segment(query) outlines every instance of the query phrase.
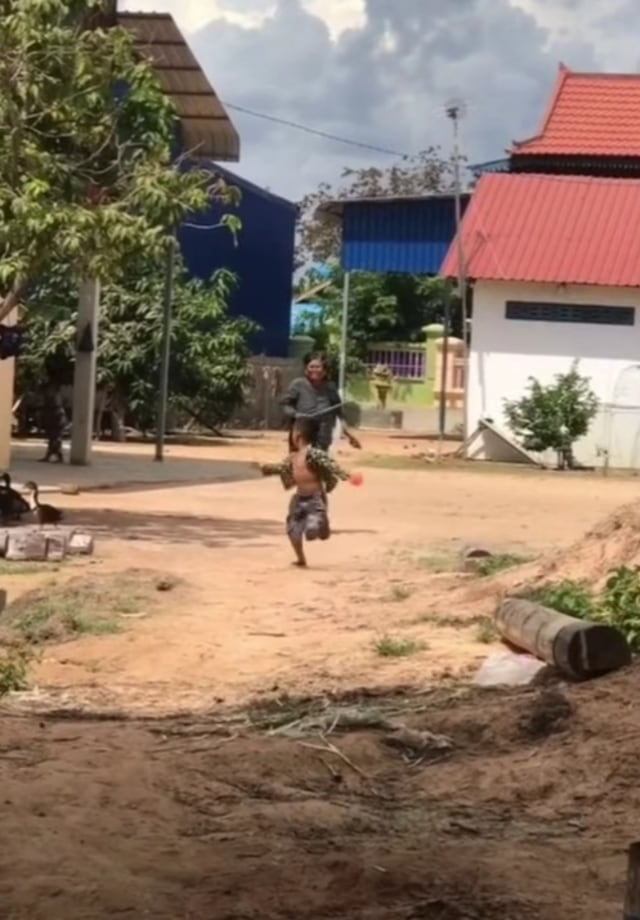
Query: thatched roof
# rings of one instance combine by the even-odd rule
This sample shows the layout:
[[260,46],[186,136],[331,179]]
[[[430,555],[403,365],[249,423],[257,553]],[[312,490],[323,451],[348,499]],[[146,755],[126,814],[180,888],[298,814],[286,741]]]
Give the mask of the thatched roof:
[[191,153],[195,156],[224,161],[238,162],[240,153],[240,143],[238,134],[228,115],[170,14],[118,12],[117,23],[133,33],[137,50],[152,63],[162,88],[171,98],[177,110],[181,124],[181,143],[183,151]]

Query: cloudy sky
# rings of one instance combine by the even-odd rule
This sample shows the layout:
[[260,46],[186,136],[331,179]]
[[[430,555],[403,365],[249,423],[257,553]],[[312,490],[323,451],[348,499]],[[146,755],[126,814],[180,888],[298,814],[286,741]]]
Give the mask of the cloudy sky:
[[[510,141],[535,133],[561,60],[574,69],[625,71],[640,70],[640,52],[633,34],[638,0],[120,0],[121,9],[172,12],[220,97],[229,103],[371,145],[409,153],[435,145],[449,151],[451,129],[443,110],[447,100],[463,99],[467,109],[463,127],[464,149],[470,163],[500,157]],[[342,168],[393,163],[390,157],[329,141],[235,111],[229,111],[241,135],[242,159],[235,172],[294,201],[323,182],[338,183]]]

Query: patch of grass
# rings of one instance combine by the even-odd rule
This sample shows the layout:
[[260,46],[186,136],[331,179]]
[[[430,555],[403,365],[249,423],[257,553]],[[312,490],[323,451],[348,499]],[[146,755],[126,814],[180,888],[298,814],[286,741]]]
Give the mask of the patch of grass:
[[0,697],[12,692],[23,691],[29,689],[29,681],[28,677],[29,667],[33,656],[30,650],[23,647],[19,648],[7,647],[0,654]]
[[416,624],[423,624],[428,623],[440,628],[447,628],[460,629],[467,628],[470,624],[469,619],[465,620],[455,616],[429,612],[418,616],[413,622]]
[[617,628],[625,637],[631,650],[636,654],[640,653],[640,567],[620,566],[610,571],[602,592],[596,595],[587,583],[568,579],[552,585],[543,586],[528,595],[531,599],[560,612],[579,619],[588,619]]
[[122,615],[131,615],[139,613],[141,609],[141,598],[136,596],[130,596],[128,597],[122,597],[114,599],[112,606],[113,612]]
[[591,589],[585,582],[570,579],[566,579],[555,584],[543,586],[530,593],[528,597],[544,606],[573,617],[580,619],[590,619],[596,614],[596,602]]
[[405,584],[396,584],[392,586],[389,599],[395,602],[402,602],[410,598],[413,592],[413,588]]
[[530,561],[525,557],[520,556],[516,554],[505,553],[489,556],[478,561],[476,568],[477,573],[482,577],[490,576]]
[[415,561],[417,565],[430,571],[435,574],[440,574],[454,570],[454,564],[451,557],[443,555],[434,555],[430,556],[418,557]]
[[415,619],[414,624],[431,624],[436,627],[445,629],[466,630],[476,627],[476,640],[485,644],[489,644],[496,640],[498,636],[497,629],[492,618],[481,615],[467,618],[451,615],[444,615],[436,613],[427,613]]
[[439,462],[429,462],[424,455],[429,448],[424,449],[416,448],[413,453],[393,454],[363,453],[359,460],[359,466],[390,470],[422,470],[426,472],[457,471],[482,475],[515,475],[519,477],[541,477],[546,476],[546,472],[540,468],[520,463],[509,464],[486,461],[470,461],[455,457],[451,454],[445,454]]
[[490,644],[497,640],[499,633],[493,619],[489,617],[482,617],[478,619],[476,630],[476,640],[483,644]]
[[38,563],[18,562],[11,562],[4,560],[0,560],[0,577],[13,576],[17,576],[40,575],[59,571],[59,565],[45,562]]
[[610,571],[598,605],[597,617],[599,621],[618,628],[625,636],[632,651],[637,654],[640,650],[640,567],[633,567],[621,566]]
[[70,608],[69,600],[61,591],[61,596],[34,598],[27,609],[15,616],[12,621],[12,628],[20,633],[26,642],[33,644],[39,644],[49,641],[61,641],[83,635],[100,635],[113,634],[121,631],[121,626],[111,614],[101,614],[91,611]]
[[374,651],[381,657],[390,658],[409,657],[422,651],[426,650],[427,646],[425,642],[411,638],[404,639],[399,637],[395,637],[388,634],[384,634],[374,641]]
[[23,595],[7,607],[0,617],[0,624],[9,635],[16,635],[31,645],[69,641],[84,636],[99,636],[112,635],[122,631],[126,617],[150,609],[158,595],[157,573],[133,570],[129,572],[110,576],[90,576],[57,584],[53,579],[41,587]]

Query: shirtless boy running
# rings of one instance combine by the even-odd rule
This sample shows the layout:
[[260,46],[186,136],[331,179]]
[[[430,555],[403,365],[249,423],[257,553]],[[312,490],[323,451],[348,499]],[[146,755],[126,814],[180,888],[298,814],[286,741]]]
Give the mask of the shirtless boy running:
[[307,418],[300,418],[295,421],[291,434],[292,453],[280,464],[267,464],[259,466],[264,476],[279,475],[285,489],[297,488],[291,499],[286,523],[288,536],[296,556],[295,566],[306,567],[307,563],[304,548],[304,540],[327,540],[330,536],[330,526],[327,512],[326,497],[337,485],[340,480],[347,481],[351,479],[350,474],[344,470],[324,451],[312,446],[317,436],[318,421]]

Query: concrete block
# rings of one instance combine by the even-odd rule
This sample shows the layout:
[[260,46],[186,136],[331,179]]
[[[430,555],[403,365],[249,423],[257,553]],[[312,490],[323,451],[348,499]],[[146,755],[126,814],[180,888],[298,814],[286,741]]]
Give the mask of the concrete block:
[[92,555],[94,551],[94,539],[92,535],[85,533],[77,532],[73,532],[68,540],[67,551],[69,555]]
[[49,532],[46,536],[46,557],[48,562],[60,562],[66,557],[69,540],[69,534],[62,531],[53,533]]
[[45,534],[39,530],[28,530],[16,530],[9,534],[5,556],[8,561],[45,561],[47,557],[47,544]]

